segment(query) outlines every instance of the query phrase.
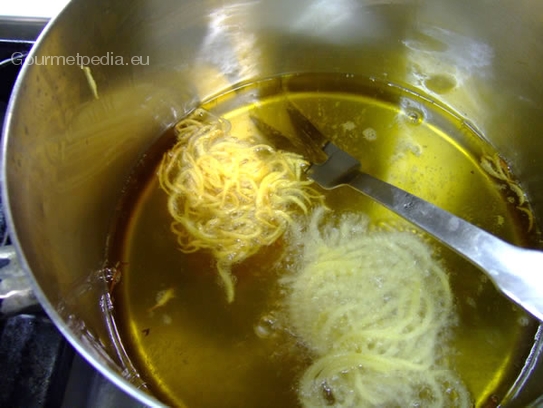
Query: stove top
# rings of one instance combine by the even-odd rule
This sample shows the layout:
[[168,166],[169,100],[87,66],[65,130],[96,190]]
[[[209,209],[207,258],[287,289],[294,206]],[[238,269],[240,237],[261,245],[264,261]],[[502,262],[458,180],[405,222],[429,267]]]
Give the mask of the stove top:
[[[24,280],[23,274],[18,267],[16,258],[11,247],[0,200],[0,407],[80,407],[85,408],[130,407],[144,407],[116,387],[78,355],[39,306],[30,290],[22,291],[12,289],[20,282],[14,282],[15,278]],[[6,109],[12,89],[25,57],[31,49],[35,40],[48,21],[48,13],[29,13],[25,16],[17,15],[8,15],[4,1],[0,6],[0,118],[3,124]],[[32,3],[26,0],[17,2],[18,5]],[[66,0],[57,0],[57,3],[66,3]]]

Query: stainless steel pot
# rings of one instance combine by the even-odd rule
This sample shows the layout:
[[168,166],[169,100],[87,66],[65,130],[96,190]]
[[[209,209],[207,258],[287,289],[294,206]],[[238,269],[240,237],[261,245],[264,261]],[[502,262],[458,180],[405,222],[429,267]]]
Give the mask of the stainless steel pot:
[[[113,212],[128,174],[142,153],[164,130],[203,99],[236,82],[289,72],[345,72],[383,79],[421,90],[459,113],[510,160],[531,201],[537,218],[543,218],[543,118],[543,86],[540,69],[543,59],[543,3],[533,0],[512,2],[504,0],[255,0],[243,1],[185,0],[74,0],[44,32],[24,68],[10,104],[3,145],[3,185],[11,233],[23,267],[30,273],[38,299],[76,349],[117,385],[149,406],[161,404],[137,387],[139,383],[124,370],[118,344],[110,337],[111,323],[104,319],[103,285],[93,273],[103,267],[105,245]],[[540,366],[541,338],[535,337],[533,352],[503,405],[513,407],[537,404],[543,370]],[[95,65],[90,57],[101,58]]]

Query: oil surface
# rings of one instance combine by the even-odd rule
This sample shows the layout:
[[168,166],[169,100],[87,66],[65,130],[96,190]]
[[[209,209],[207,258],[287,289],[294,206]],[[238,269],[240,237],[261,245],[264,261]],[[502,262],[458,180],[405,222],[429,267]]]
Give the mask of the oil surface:
[[[282,273],[278,263],[283,243],[277,242],[233,269],[237,278],[235,303],[228,305],[217,281],[214,260],[206,253],[183,254],[178,249],[166,205],[166,194],[157,186],[156,169],[163,154],[174,142],[173,132],[167,132],[146,155],[135,171],[122,205],[118,224],[114,227],[110,260],[122,262],[122,279],[115,289],[115,314],[123,342],[131,359],[153,393],[170,405],[193,407],[297,407],[296,382],[310,360],[288,331],[276,329],[279,296],[277,281]],[[531,243],[528,216],[516,208],[513,193],[479,166],[481,157],[496,154],[465,122],[423,97],[390,84],[342,75],[294,75],[242,85],[206,103],[203,107],[231,122],[233,135],[256,131],[248,115],[253,114],[285,132],[290,129],[284,105],[286,96],[329,138],[362,162],[362,170],[419,196],[511,242],[525,246]],[[491,398],[502,398],[519,373],[533,338],[535,322],[496,291],[490,281],[477,269],[436,242],[435,249],[449,272],[459,318],[453,334],[451,362],[469,389],[477,406],[483,406]],[[325,192],[328,206],[338,213],[350,211],[367,213],[375,224],[402,222],[386,209],[347,187]]]

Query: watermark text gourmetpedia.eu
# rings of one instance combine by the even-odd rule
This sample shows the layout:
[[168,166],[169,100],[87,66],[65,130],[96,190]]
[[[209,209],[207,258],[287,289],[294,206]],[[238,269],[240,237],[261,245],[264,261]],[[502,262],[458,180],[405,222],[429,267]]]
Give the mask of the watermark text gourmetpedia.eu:
[[33,56],[28,56],[24,53],[16,52],[12,54],[12,60],[16,64],[22,65],[25,60],[27,65],[55,65],[82,66],[113,65],[117,66],[124,65],[149,65],[150,61],[149,56],[135,56],[127,57],[108,52],[104,55],[100,56],[87,56],[78,54],[70,56],[47,55]]

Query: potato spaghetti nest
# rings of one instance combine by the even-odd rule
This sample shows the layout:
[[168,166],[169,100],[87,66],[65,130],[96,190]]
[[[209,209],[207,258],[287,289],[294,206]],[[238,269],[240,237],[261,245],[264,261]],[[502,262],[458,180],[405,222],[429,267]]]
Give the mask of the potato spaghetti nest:
[[278,150],[254,137],[240,138],[230,135],[230,123],[218,118],[203,109],[199,109],[175,125],[177,141],[171,150],[165,154],[158,170],[158,176],[161,187],[168,194],[168,209],[174,220],[171,227],[183,252],[189,253],[204,249],[210,250],[216,260],[217,268],[229,303],[234,300],[234,279],[231,272],[232,266],[256,253],[263,246],[270,245],[279,238],[293,221],[292,217],[297,210],[307,213],[313,200],[322,204],[323,196],[311,187],[312,181],[303,178],[303,170],[310,164],[298,154]]
[[298,394],[303,407],[319,408],[400,407],[467,408],[473,406],[469,392],[449,363],[449,330],[456,320],[453,298],[446,271],[434,257],[431,247],[417,235],[409,231],[377,229],[369,224],[369,218],[356,214],[345,214],[326,219],[323,209],[316,209],[312,214],[307,228],[293,228],[292,242],[297,242],[301,250],[301,265],[282,278],[290,332],[295,334],[313,355],[313,360],[300,379]]

